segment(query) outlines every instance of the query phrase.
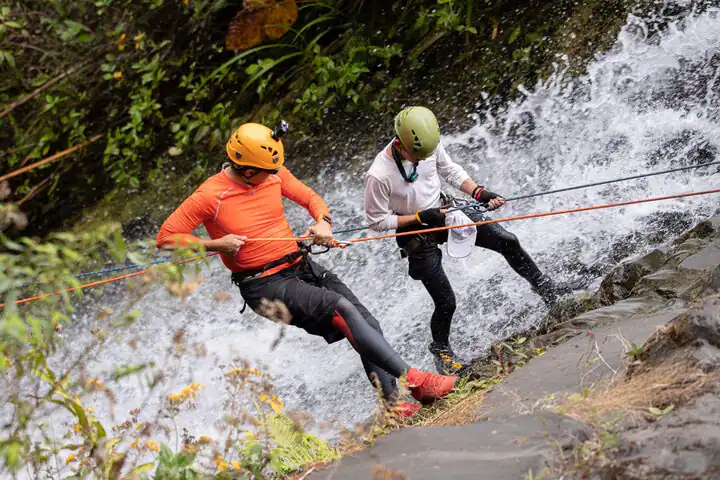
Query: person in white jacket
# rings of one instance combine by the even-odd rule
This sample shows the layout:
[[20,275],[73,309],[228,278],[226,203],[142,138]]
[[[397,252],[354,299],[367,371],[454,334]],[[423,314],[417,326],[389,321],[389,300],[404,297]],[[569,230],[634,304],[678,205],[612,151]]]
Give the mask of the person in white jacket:
[[[413,106],[398,112],[394,121],[395,137],[375,158],[365,177],[364,205],[366,220],[370,228],[375,231],[394,230],[398,233],[481,221],[487,219],[479,209],[467,211],[467,215],[460,210],[450,212],[440,208],[443,203],[441,189],[441,179],[494,211],[505,203],[504,197],[476,184],[462,167],[452,161],[441,142],[438,122],[432,111],[422,106]],[[517,237],[496,223],[420,234],[395,237],[403,255],[408,259],[410,277],[421,281],[433,300],[435,307],[431,320],[432,341],[428,349],[433,355],[438,372],[455,372],[462,368],[455,356],[449,343],[449,334],[456,303],[454,292],[442,266],[442,253],[438,245],[448,242],[448,253],[454,257],[467,256],[474,245],[501,253],[514,271],[527,280],[548,306],[555,304],[560,296],[569,293],[571,289],[556,284],[541,271],[530,256],[521,246]]]

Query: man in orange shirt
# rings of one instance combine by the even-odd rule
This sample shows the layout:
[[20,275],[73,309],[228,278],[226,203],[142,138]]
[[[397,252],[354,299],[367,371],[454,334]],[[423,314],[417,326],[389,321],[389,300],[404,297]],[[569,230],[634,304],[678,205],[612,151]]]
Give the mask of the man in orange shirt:
[[[396,379],[406,374],[408,386],[413,397],[424,404],[442,398],[454,388],[458,377],[432,374],[410,367],[384,339],[379,323],[335,274],[311,261],[296,242],[284,212],[282,197],[286,197],[304,207],[317,222],[307,230],[306,235],[313,235],[313,243],[329,246],[337,245],[331,231],[331,220],[327,206],[319,195],[291,174],[284,165],[284,148],[280,139],[288,125],[283,121],[277,132],[256,123],[242,124],[227,142],[226,149],[231,165],[208,179],[169,216],[162,226],[156,240],[158,246],[167,248],[200,244],[207,250],[219,252],[226,267],[232,271],[232,281],[237,285],[244,300],[256,313],[263,315],[260,308],[262,299],[283,302],[291,315],[291,324],[333,343],[346,337],[360,355],[366,372],[372,383],[375,377],[387,404],[395,404],[397,397]],[[395,406],[400,415],[411,415],[420,408],[417,404],[404,403]],[[205,227],[211,240],[201,239],[190,233],[202,223]],[[287,241],[262,240],[268,238],[287,238]]]

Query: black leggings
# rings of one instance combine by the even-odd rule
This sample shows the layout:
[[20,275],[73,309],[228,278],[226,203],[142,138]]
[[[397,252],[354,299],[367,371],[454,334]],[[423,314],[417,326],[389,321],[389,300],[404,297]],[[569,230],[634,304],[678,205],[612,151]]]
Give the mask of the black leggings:
[[379,323],[372,316],[372,323],[364,318],[353,304],[345,298],[341,298],[338,302],[332,320],[333,326],[341,331],[361,357],[366,374],[373,385],[382,387],[383,396],[394,397],[397,390],[396,378],[408,371],[409,367],[384,339]]
[[292,317],[291,324],[305,330],[311,334],[321,336],[330,344],[345,337],[360,355],[366,374],[375,387],[381,387],[385,399],[393,399],[397,392],[397,383],[395,379],[406,373],[409,367],[385,340],[379,323],[374,317],[352,292],[334,273],[307,259],[291,267],[267,277],[237,282],[244,300],[257,313],[261,315],[260,303],[263,298],[270,300],[278,300],[284,303]]
[[[433,342],[448,345],[452,318],[456,308],[455,295],[442,265],[442,253],[438,245],[447,242],[448,231],[442,231],[428,237],[422,244],[409,255],[409,274],[413,279],[421,281],[433,300],[435,307],[431,320],[431,330]],[[539,288],[544,280],[544,276],[530,256],[522,247],[517,237],[496,223],[477,226],[476,246],[492,250],[503,255],[512,269],[526,280],[535,288]],[[406,237],[397,237],[399,246],[403,247],[410,239]],[[469,214],[470,218],[476,222],[486,219],[481,215]],[[397,232],[417,230],[418,225],[401,229]]]

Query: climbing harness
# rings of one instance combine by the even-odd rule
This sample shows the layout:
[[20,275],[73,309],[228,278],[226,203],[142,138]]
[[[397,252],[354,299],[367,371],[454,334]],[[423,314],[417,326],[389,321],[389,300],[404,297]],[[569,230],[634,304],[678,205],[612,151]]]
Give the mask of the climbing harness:
[[312,244],[307,244],[302,241],[297,241],[298,250],[287,254],[279,259],[270,262],[263,266],[258,268],[239,271],[232,274],[232,281],[237,285],[247,280],[261,277],[266,271],[285,264],[291,264],[301,258],[307,258],[308,255],[317,255],[327,253],[330,249],[330,247],[325,247],[325,249],[321,251],[312,251]]
[[[425,245],[431,246],[434,244],[436,245],[441,243],[438,232],[428,233],[423,232],[412,236],[409,240],[405,242],[399,247],[400,255],[403,259],[408,257],[419,248]],[[464,199],[457,198],[445,192],[440,192],[441,204],[453,207],[457,210],[460,209],[464,210],[466,214],[471,215],[474,213],[481,215],[489,211],[486,207],[479,203]],[[418,227],[412,226],[405,229],[397,229],[396,232],[415,229]]]
[[[233,272],[231,276],[231,282],[239,288],[243,282],[253,279],[260,278],[265,272],[276,267],[286,264],[302,263],[308,267],[310,272],[318,281],[322,281],[322,277],[318,277],[311,265],[307,260],[309,255],[317,255],[329,252],[330,247],[325,247],[325,249],[320,251],[312,251],[312,244],[307,244],[298,240],[298,250],[287,254],[279,259],[273,261],[259,268]],[[244,302],[240,311],[241,315],[245,310],[248,302]]]

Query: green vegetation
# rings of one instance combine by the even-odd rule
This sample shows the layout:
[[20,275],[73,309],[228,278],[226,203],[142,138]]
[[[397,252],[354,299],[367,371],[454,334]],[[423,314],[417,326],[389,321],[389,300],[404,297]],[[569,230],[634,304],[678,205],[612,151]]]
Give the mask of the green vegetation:
[[5,173],[94,139],[87,147],[12,180],[13,201],[29,213],[31,229],[40,234],[76,221],[84,209],[109,196],[122,195],[124,204],[146,191],[154,194],[174,182],[179,190],[190,188],[215,168],[222,157],[226,138],[237,124],[249,120],[272,124],[281,116],[290,119],[294,131],[290,143],[325,137],[342,123],[357,124],[357,116],[390,114],[405,101],[422,102],[427,93],[411,93],[408,89],[432,90],[433,76],[442,73],[456,77],[460,69],[474,92],[485,91],[501,99],[514,95],[517,83],[529,83],[552,70],[553,46],[566,45],[568,15],[578,24],[578,31],[598,13],[607,13],[606,28],[615,24],[624,2],[593,2],[578,10],[580,18],[573,17],[574,2],[561,2],[551,7],[528,2],[449,0],[375,1],[335,0],[296,3],[292,0],[251,0],[242,4],[225,0],[86,0],[82,1],[54,0],[50,1],[11,1],[0,7],[0,106],[0,170]]
[[[0,240],[7,253],[0,253],[0,296],[6,304],[0,310],[0,400],[4,406],[0,434],[0,476],[7,477],[23,469],[35,478],[154,478],[159,479],[246,478],[249,473],[256,479],[283,477],[315,463],[338,459],[339,452],[323,440],[309,434],[285,412],[282,400],[275,393],[270,376],[235,358],[223,376],[224,392],[205,392],[204,384],[194,383],[163,398],[158,412],[146,406],[173,367],[203,355],[206,347],[184,337],[182,325],[175,331],[163,364],[150,363],[119,365],[105,378],[92,377],[87,360],[101,355],[107,346],[136,342],[130,333],[140,313],[132,305],[154,285],[163,284],[169,293],[182,299],[198,285],[196,277],[204,263],[195,262],[187,267],[173,261],[156,268],[128,286],[130,295],[116,312],[96,305],[98,313],[88,336],[85,327],[69,323],[78,299],[74,294],[53,295],[19,306],[13,302],[40,287],[40,291],[59,291],[79,286],[79,281],[71,275],[95,262],[116,261],[127,258],[140,263],[148,262],[142,244],[127,245],[116,225],[81,235],[53,234],[42,243],[26,237],[11,241],[0,233]],[[176,419],[181,412],[197,408],[196,399],[203,395],[223,395],[227,400],[215,423],[223,438],[195,437],[186,431],[178,431]],[[128,376],[141,383],[137,409],[119,414],[128,418],[114,426],[96,416],[96,412],[112,410],[118,394],[113,390]],[[102,289],[89,290],[95,299],[102,302]],[[188,258],[190,251],[177,251],[175,259]]]

